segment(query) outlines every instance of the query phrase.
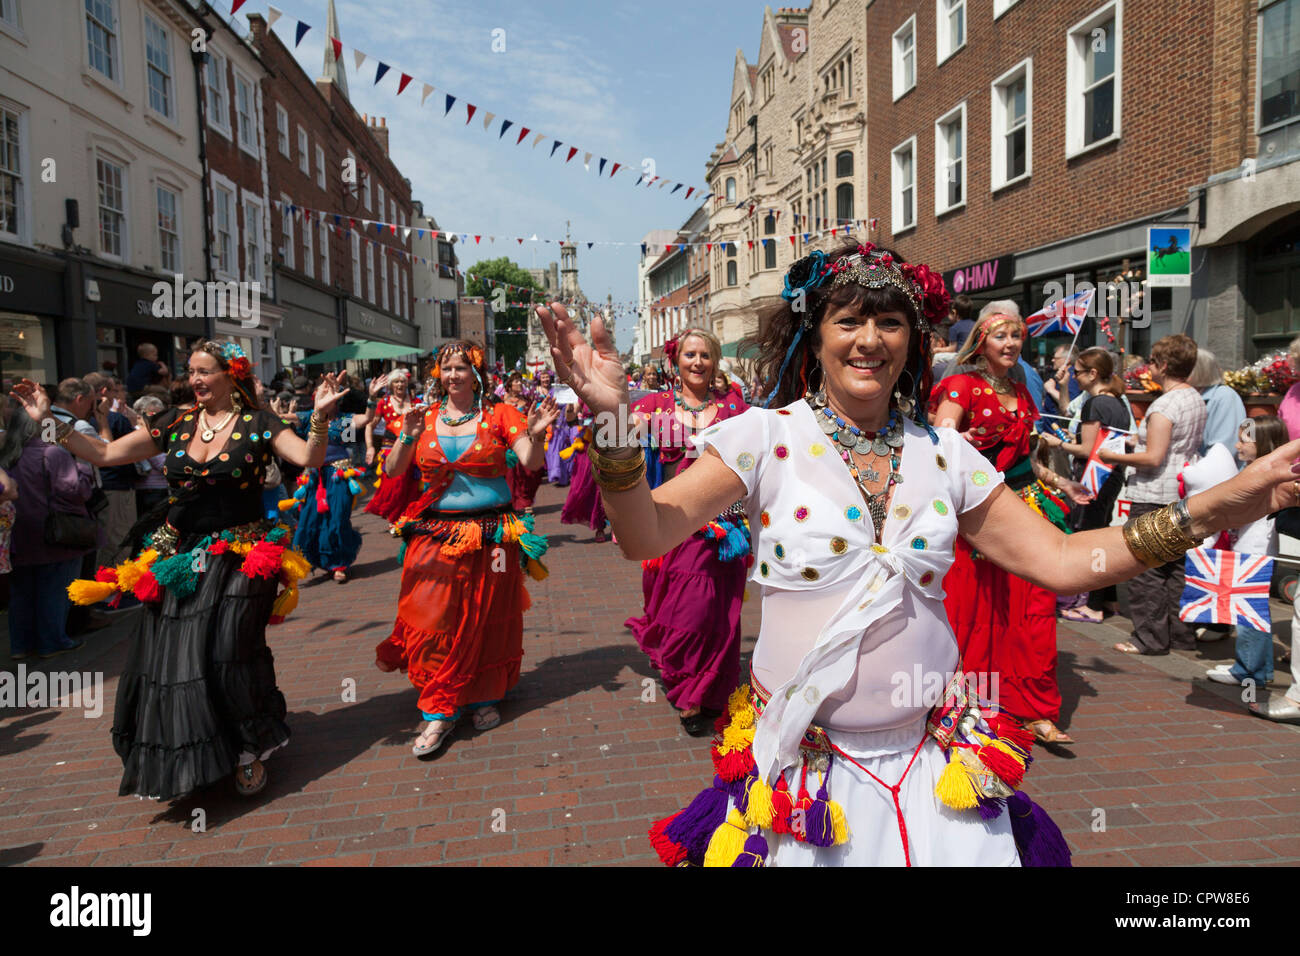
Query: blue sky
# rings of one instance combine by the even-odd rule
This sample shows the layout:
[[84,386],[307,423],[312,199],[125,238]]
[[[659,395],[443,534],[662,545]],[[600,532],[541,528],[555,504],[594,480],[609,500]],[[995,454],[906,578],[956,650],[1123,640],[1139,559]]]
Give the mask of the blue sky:
[[[635,165],[651,157],[660,176],[704,188],[705,161],[725,132],[735,51],[740,46],[751,60],[757,54],[764,4],[747,0],[639,3],[515,2],[427,0],[335,0],[351,97],[357,111],[387,117],[393,161],[412,182],[414,194],[446,229],[484,234],[482,245],[459,249],[463,269],[479,259],[508,255],[527,268],[559,260],[557,245],[503,240],[502,236],[562,237],[568,219],[575,239],[638,241],[649,229],[678,228],[699,204],[663,189],[634,188],[636,173],[597,179],[598,156]],[[579,247],[579,280],[589,299],[635,301],[639,247]],[[295,54],[310,76],[320,76],[325,42],[327,0],[279,0],[274,5],[285,14],[273,29],[290,48],[297,18],[313,25]],[[632,319],[619,319],[619,348],[631,347]],[[399,99],[395,94],[402,70],[416,77]],[[492,52],[493,29],[504,29],[505,52]],[[359,74],[353,65],[352,46],[368,54]],[[375,86],[376,61],[388,63],[391,71]],[[449,116],[443,118],[444,93],[459,97]],[[501,140],[496,137],[502,116],[516,123]],[[479,107],[470,125],[465,124],[465,100]],[[265,13],[265,0],[250,0],[244,10]],[[583,148],[570,163],[563,163],[569,143]],[[420,107],[421,82],[437,89]],[[534,130],[521,145],[514,144],[522,124]],[[590,173],[581,166],[585,150],[594,151]],[[498,115],[485,133],[482,117],[487,110]],[[552,138],[567,144],[548,159]],[[530,143],[538,131],[549,135],[535,150]]]

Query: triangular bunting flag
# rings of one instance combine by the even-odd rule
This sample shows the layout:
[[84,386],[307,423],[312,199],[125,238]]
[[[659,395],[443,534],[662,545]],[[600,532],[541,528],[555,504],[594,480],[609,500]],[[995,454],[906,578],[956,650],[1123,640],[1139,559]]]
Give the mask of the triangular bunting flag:
[[562,144],[560,140],[554,140],[551,151],[550,156],[553,157],[555,152]]
[[412,80],[413,77],[403,72],[400,78],[398,91],[397,95],[401,95]]
[[466,125],[468,125],[477,109],[475,105],[467,103],[466,105],[467,109],[467,114]]
[[331,36],[330,41],[333,48],[336,62],[340,59],[342,50],[342,42],[338,39]]
[[713,244],[711,243],[706,243],[706,250],[711,252]]
[[604,157],[599,158],[598,171],[598,176],[603,175],[603,171],[607,161]]
[[483,124],[485,130],[489,129],[492,121],[495,117],[496,114],[491,112],[486,112],[484,117]]
[[517,140],[516,145],[519,145],[523,140],[532,131],[527,127],[522,127]]
[[523,238],[517,238],[517,242],[521,245],[523,241]]
[[434,87],[430,84],[424,83],[422,87],[421,106],[423,106],[429,95],[434,91]]
[[588,171],[589,169],[590,160],[592,156],[592,152],[586,152],[584,156],[584,166]]
[[389,66],[381,61],[378,63],[374,83],[376,85],[380,82],[382,78],[389,70]]
[[362,65],[365,61],[367,57],[363,52],[358,49],[354,48],[354,68],[359,71]]
[[588,242],[587,245],[589,250],[594,246],[594,242]]
[[532,144],[533,148],[536,148],[539,143],[543,141],[547,136],[543,133],[538,133],[534,138]]
[[691,195],[695,188],[696,187],[689,187],[686,193],[684,198],[689,199]]
[[295,32],[295,48],[299,45],[306,34],[311,28],[309,24],[299,20]]
[[[644,175],[642,174],[638,176],[638,180],[634,184],[634,186],[639,186],[643,179],[644,179]],[[611,176],[613,175],[612,173]]]
[[788,238],[793,248],[796,242],[796,236],[791,234]]
[[679,190],[685,185],[681,183],[677,183],[671,193],[675,194]]
[[568,154],[566,158],[566,163],[571,160],[578,150],[578,147],[570,147]]
[[411,232],[411,228],[405,226],[403,237],[404,241],[409,242]]
[[272,5],[268,5],[268,29],[272,28],[277,21],[283,16],[282,11]]
[[752,250],[753,246],[753,240],[747,240],[748,245],[747,247]]
[[481,235],[476,235],[474,236],[476,244],[476,245],[480,243],[481,239]]
[[231,15],[232,17],[237,13],[240,8],[247,0],[232,0]]
[[620,168],[621,164],[617,162],[614,162],[611,171],[611,179],[615,175],[619,168]]
[[513,125],[513,121],[507,120],[503,120],[501,126],[498,136],[499,140],[503,137],[505,132]]
[[456,99],[456,97],[450,94],[445,94],[445,105],[444,116],[448,115]]

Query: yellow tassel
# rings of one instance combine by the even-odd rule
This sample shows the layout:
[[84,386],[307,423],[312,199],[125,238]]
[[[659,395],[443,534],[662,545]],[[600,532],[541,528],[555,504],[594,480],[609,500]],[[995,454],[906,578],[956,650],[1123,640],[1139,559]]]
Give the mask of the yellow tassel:
[[772,798],[772,790],[762,778],[753,777],[748,787],[748,800],[745,818],[746,823],[764,829],[771,829],[775,813]]
[[156,549],[151,548],[142,552],[136,560],[136,564],[143,570],[149,570],[157,557],[158,553]]
[[71,601],[78,605],[87,605],[97,603],[106,599],[117,591],[117,586],[113,583],[82,579],[73,581],[67,588],[67,592]]
[[752,746],[755,731],[753,727],[745,728],[739,727],[733,722],[727,726],[723,733],[722,743],[719,749],[721,754],[740,751]]
[[732,806],[724,823],[719,826],[711,838],[705,856],[704,867],[730,867],[743,851],[748,832],[745,822],[738,811]]
[[741,685],[730,694],[727,705],[728,712],[731,719],[735,720],[739,714],[751,710],[749,701],[750,691],[749,685]]
[[954,755],[945,768],[935,788],[935,795],[948,807],[958,810],[972,809],[978,805],[978,794],[967,770],[958,758]]
[[286,511],[293,508],[299,504],[298,500],[293,498],[279,500],[277,506],[280,511]]
[[827,804],[832,825],[834,844],[839,845],[846,843],[849,835],[845,812],[841,804],[831,799]]
[[291,582],[299,581],[310,573],[311,567],[309,563],[301,553],[293,549],[287,549],[282,553],[281,567],[282,571]]
[[295,610],[298,603],[299,593],[296,585],[291,585],[278,595],[273,604],[272,615],[286,618]]
[[460,521],[454,533],[442,544],[442,552],[448,556],[458,556],[482,548],[482,532],[480,524],[476,521]]
[[991,746],[1005,754],[1022,766],[1026,765],[1025,754],[1015,747],[1000,740],[992,741]]
[[230,543],[229,550],[233,553],[239,555],[246,555],[252,549],[253,545],[251,542],[241,541],[235,541]]
[[136,561],[127,560],[116,567],[117,583],[118,589],[124,592],[131,592],[142,575],[146,572]]
[[529,558],[527,561],[527,572],[529,576],[535,580],[544,580],[549,576],[549,572],[546,566],[541,562],[535,559]]

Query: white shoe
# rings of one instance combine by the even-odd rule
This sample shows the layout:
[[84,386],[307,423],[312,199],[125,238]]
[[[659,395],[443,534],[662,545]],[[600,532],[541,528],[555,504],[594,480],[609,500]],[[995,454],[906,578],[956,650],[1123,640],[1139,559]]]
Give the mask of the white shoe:
[[1195,632],[1195,639],[1199,642],[1215,642],[1224,639],[1228,636],[1228,632],[1224,630],[1212,630],[1203,626],[1197,628]]
[[1236,686],[1240,686],[1243,682],[1231,674],[1231,665],[1219,665],[1206,672],[1206,676],[1209,680],[1220,683]]

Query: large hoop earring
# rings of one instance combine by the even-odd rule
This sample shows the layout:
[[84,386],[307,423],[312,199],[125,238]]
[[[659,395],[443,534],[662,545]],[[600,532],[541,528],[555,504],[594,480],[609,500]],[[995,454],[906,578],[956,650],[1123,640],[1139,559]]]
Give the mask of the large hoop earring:
[[[910,369],[905,368],[896,382],[896,389],[894,393],[894,398],[900,413],[906,416],[910,416],[915,405],[914,396],[916,389],[916,379]],[[910,385],[905,392],[900,388],[902,374],[906,374],[909,379]]]

